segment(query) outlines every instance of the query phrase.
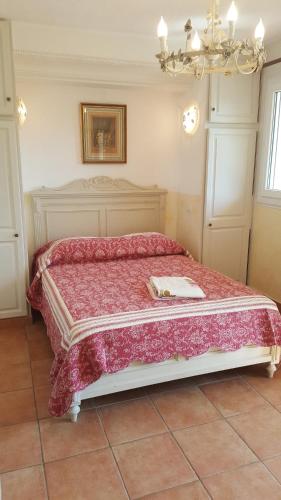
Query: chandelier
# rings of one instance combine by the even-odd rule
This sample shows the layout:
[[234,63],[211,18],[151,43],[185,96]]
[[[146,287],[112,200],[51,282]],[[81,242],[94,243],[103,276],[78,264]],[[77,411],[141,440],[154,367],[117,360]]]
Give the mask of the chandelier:
[[219,0],[212,0],[211,4],[207,17],[207,24],[201,36],[194,30],[190,18],[185,24],[184,29],[186,36],[186,41],[185,50],[169,51],[167,43],[168,31],[167,25],[162,16],[159,22],[157,32],[160,42],[161,52],[155,56],[159,59],[162,71],[175,75],[180,73],[193,74],[197,79],[201,79],[205,74],[220,73],[227,75],[237,73],[248,75],[261,69],[266,59],[265,51],[263,42],[265,30],[262,20],[260,19],[255,29],[254,38],[245,40],[239,40],[235,38],[235,30],[238,17],[238,12],[234,2],[232,2],[227,14],[228,28],[228,34],[221,28],[222,22],[218,12]]

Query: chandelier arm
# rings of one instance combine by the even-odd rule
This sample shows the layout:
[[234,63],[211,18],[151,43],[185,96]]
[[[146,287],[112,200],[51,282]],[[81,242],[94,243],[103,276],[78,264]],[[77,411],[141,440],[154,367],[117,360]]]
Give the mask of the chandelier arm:
[[[220,55],[224,55],[225,53],[225,49],[223,48],[218,48],[212,49],[208,48],[207,51],[203,49],[190,51],[181,52],[181,56],[185,58],[189,58],[191,59],[198,56],[203,55],[201,56],[206,56],[206,51],[208,56],[209,55],[214,55],[212,56]],[[163,58],[163,53],[160,53],[155,56],[161,61],[168,62],[178,59],[178,54],[168,54],[164,57]]]
[[167,65],[165,65],[166,71],[170,74],[176,76],[178,74],[182,73],[184,71],[184,67],[183,67],[180,69],[178,69],[172,68]]
[[250,75],[256,71],[258,67],[258,61],[256,64],[254,68],[248,71],[243,71],[243,70],[239,64],[238,60],[239,54],[234,54],[235,65],[239,73],[239,74],[244,75]]
[[235,54],[233,57],[233,65],[230,65],[231,60],[230,56],[226,58],[222,65],[214,67],[210,67],[206,68],[207,58],[202,56],[201,59],[202,63],[194,60],[187,64],[183,64],[183,62],[178,62],[178,66],[175,68],[172,67],[170,63],[164,64],[164,70],[170,74],[175,76],[180,73],[191,74],[200,74],[200,79],[202,74],[209,73],[223,73],[228,74],[235,73],[239,73],[243,75],[249,75],[258,70],[263,61],[255,63],[254,61],[242,64],[239,64],[239,54]]
[[[238,73],[242,75],[249,75],[258,70],[259,65],[257,64],[248,71],[247,72],[247,68],[249,68],[249,64],[239,65],[239,62],[234,58],[234,66],[227,66],[229,60],[225,62],[223,66],[212,68],[206,68],[206,58],[203,59],[204,62],[201,67],[198,63],[196,68],[195,62],[183,66],[179,69],[175,69],[166,64],[165,71],[172,76],[183,73],[184,74],[194,74],[197,79],[201,79],[202,71],[204,77],[204,74],[221,73],[229,74],[234,73]],[[198,77],[200,68],[200,76]]]

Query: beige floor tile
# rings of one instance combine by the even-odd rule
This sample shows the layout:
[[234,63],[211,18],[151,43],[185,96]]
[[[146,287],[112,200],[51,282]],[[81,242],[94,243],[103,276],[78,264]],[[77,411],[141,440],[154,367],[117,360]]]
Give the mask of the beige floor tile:
[[0,322],[0,330],[15,329],[20,328],[24,328],[28,322],[28,317],[24,316],[26,317],[11,318],[1,319]]
[[259,395],[245,382],[241,379],[236,379],[228,380],[224,382],[220,382],[200,387],[201,389],[207,397],[225,417],[227,417],[248,411],[260,405],[265,404],[264,399]]
[[8,392],[16,390],[28,388],[32,387],[32,380],[30,367],[30,363],[24,362],[26,363],[12,364],[8,364],[4,367],[0,366],[0,392]]
[[173,430],[200,424],[215,420],[220,418],[220,414],[204,395],[198,388],[184,388],[180,389],[177,389],[172,392],[151,395],[152,398],[159,411],[169,428]]
[[128,498],[111,452],[109,449],[79,455],[55,462],[46,463],[46,473],[49,495],[49,500],[124,500]]
[[264,465],[260,463],[256,463],[235,470],[212,476],[203,480],[203,482],[210,494],[213,500],[263,500],[267,499],[274,500],[281,500],[281,486],[272,476],[267,470]]
[[16,364],[29,363],[29,359],[28,346],[26,338],[24,329],[13,329],[9,330],[0,330],[0,365],[2,369],[5,369],[11,365]]
[[257,461],[256,457],[253,453],[239,437],[233,429],[223,420],[214,422],[174,432],[174,435],[199,477],[202,477],[221,472]]
[[199,481],[192,482],[194,483],[180,486],[156,493],[142,497],[142,500],[207,500],[210,498],[205,489]]
[[264,461],[264,462],[266,466],[281,484],[281,455],[276,457]]
[[2,490],[3,500],[47,500],[47,495],[44,475],[43,466],[35,466],[26,469],[22,469],[2,474],[0,477],[2,485]]
[[34,399],[33,388],[19,390],[0,394],[0,426],[6,425],[10,425],[33,420],[36,420],[36,413]]
[[248,413],[243,414],[230,418],[229,421],[234,428],[245,441],[248,445],[258,456],[262,460],[269,458],[281,453],[281,414],[275,409],[268,405],[259,407]]
[[48,410],[48,402],[50,397],[51,389],[50,385],[48,385],[44,386],[34,387],[35,397],[35,401],[36,405],[37,413],[39,419],[48,417],[50,416]]
[[50,378],[50,373],[53,362],[53,359],[49,358],[41,360],[35,361],[34,360],[31,364],[32,373],[33,381],[34,386],[37,387],[49,385],[50,381],[49,376]]
[[194,481],[196,476],[173,439],[169,434],[164,434],[128,443],[114,447],[113,450],[128,491],[131,498],[136,498],[186,483]]
[[101,449],[107,447],[108,443],[103,430],[100,424],[95,410],[91,410],[80,413],[77,423],[71,422],[68,417],[60,419],[54,418],[44,419],[40,421],[41,440],[42,441],[44,460],[47,462],[64,458],[81,453]]
[[276,406],[281,405],[281,381],[280,372],[275,374],[274,378],[270,379],[270,378],[266,376],[266,372],[264,369],[264,373],[258,372],[248,372],[249,374],[245,376],[246,381],[257,391],[268,401],[272,404]]
[[42,460],[41,455],[41,450],[38,426],[37,422],[29,422],[10,426],[0,427],[0,472],[5,472],[34,465],[40,464]]
[[50,358],[53,359],[54,355],[48,338],[46,334],[44,337],[42,337],[38,336],[38,338],[30,340],[28,343],[29,347],[29,353],[31,361],[37,361],[46,359]]
[[165,425],[150,401],[146,398],[127,402],[103,407],[100,410],[101,419],[105,430],[110,443],[114,445],[133,440],[164,432],[167,430]]

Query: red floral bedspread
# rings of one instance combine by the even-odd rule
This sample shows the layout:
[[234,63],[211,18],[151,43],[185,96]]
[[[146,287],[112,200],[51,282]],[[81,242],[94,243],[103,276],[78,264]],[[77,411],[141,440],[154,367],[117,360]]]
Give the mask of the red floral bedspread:
[[[61,240],[45,247],[43,252],[37,252],[34,268],[35,276],[28,292],[28,298],[33,307],[40,309],[46,323],[55,358],[51,374],[52,391],[49,406],[50,415],[61,416],[69,409],[73,393],[84,388],[105,373],[112,373],[127,367],[132,361],[157,362],[172,358],[176,353],[188,357],[202,354],[214,346],[226,351],[235,350],[248,344],[264,346],[281,345],[281,317],[274,303],[251,289],[199,264],[184,254],[184,249],[174,241],[155,233],[114,238],[85,238]],[[198,283],[207,295],[205,299],[181,299],[165,301],[153,300],[148,291],[146,284],[151,275],[189,276]]]

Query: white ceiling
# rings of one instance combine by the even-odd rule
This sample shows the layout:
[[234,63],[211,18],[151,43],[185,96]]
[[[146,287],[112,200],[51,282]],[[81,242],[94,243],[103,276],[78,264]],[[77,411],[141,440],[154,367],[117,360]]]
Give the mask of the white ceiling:
[[[147,37],[154,37],[157,23],[162,14],[168,23],[171,36],[182,35],[183,26],[188,17],[192,18],[194,27],[202,28],[204,24],[204,17],[208,7],[209,0],[118,0],[0,0],[0,16],[17,21],[30,23],[69,27],[104,32],[140,35]],[[239,11],[239,25],[241,32],[251,35],[260,16],[262,17],[266,28],[266,40],[270,41],[281,38],[280,21],[280,0],[235,0]],[[231,0],[222,0],[220,11],[224,19]]]

